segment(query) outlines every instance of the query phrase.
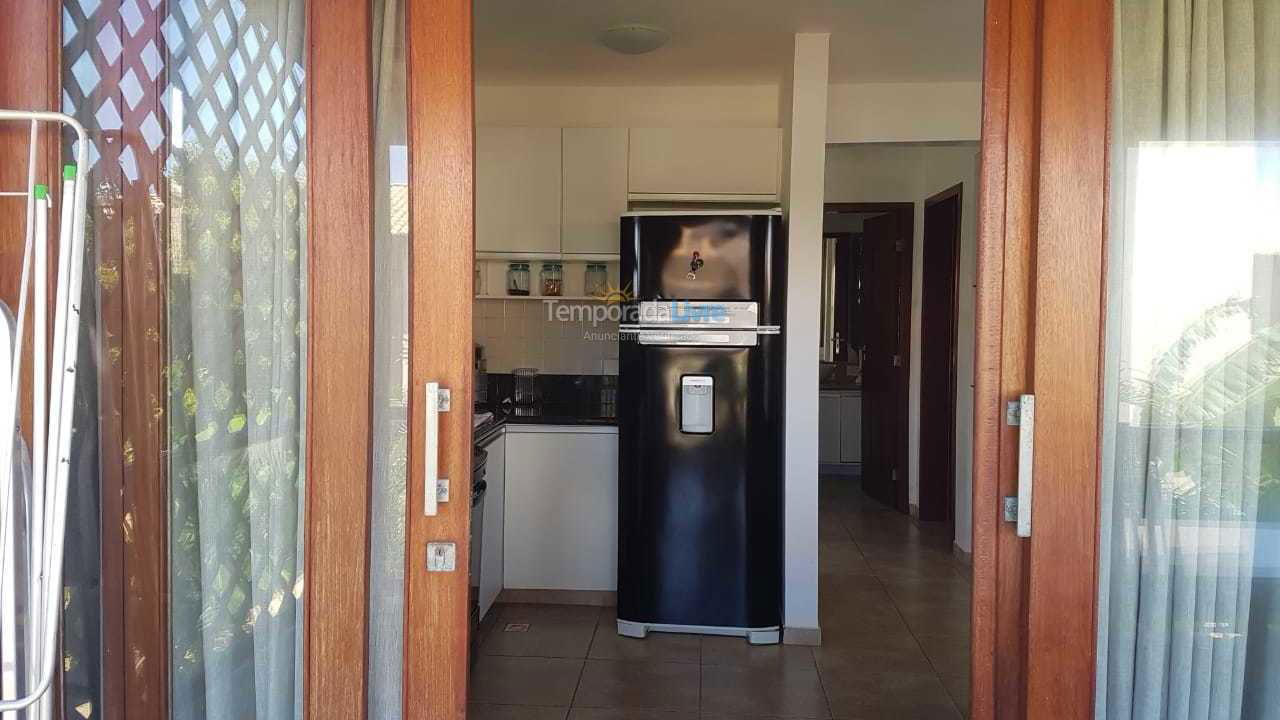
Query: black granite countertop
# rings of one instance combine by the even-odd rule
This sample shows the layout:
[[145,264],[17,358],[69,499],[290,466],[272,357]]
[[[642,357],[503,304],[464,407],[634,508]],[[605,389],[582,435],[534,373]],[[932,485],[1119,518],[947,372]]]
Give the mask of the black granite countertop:
[[477,403],[476,412],[493,412],[494,418],[473,430],[476,444],[486,442],[505,424],[607,426],[616,425],[617,377],[612,375],[538,375],[535,384],[535,397],[532,403],[515,404],[514,377],[508,374],[489,374],[487,402]]

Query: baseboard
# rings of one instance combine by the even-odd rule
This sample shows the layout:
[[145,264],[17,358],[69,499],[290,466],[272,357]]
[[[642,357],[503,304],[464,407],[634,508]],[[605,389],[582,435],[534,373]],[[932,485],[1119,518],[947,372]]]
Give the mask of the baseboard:
[[821,630],[817,627],[801,627],[785,626],[783,629],[783,644],[787,645],[808,646],[816,647],[821,645]]
[[613,607],[617,604],[617,591],[572,590],[550,589],[517,589],[507,588],[502,590],[498,598],[498,602],[510,604],[547,604]]
[[909,504],[909,514],[912,519],[919,521],[920,517],[920,509],[918,504]]
[[953,543],[953,553],[957,560],[966,565],[971,566],[972,564],[972,553],[963,549],[958,543]]

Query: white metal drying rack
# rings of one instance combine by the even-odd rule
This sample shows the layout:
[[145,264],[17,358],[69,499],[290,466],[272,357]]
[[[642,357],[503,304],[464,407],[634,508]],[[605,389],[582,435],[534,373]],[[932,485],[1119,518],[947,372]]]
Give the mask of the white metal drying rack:
[[[5,627],[0,627],[0,653],[6,663],[0,675],[0,714],[23,712],[30,718],[49,718],[53,709],[47,694],[53,680],[57,651],[57,628],[62,602],[62,575],[80,309],[87,196],[88,146],[86,129],[75,119],[62,113],[0,109],[0,121],[30,124],[27,182],[25,190],[0,189],[0,203],[14,197],[26,199],[25,244],[16,319],[0,318],[0,581]],[[49,352],[48,218],[52,203],[47,186],[37,184],[37,148],[41,124],[55,124],[59,143],[63,127],[69,127],[77,134],[76,163],[63,170],[51,356]],[[28,304],[33,319],[31,472],[22,478],[16,470],[17,425],[24,332]],[[14,597],[26,593],[26,615],[19,624]],[[27,547],[18,547],[20,519],[26,527]],[[21,632],[23,666],[18,668],[16,644]],[[0,223],[16,215],[0,204]]]

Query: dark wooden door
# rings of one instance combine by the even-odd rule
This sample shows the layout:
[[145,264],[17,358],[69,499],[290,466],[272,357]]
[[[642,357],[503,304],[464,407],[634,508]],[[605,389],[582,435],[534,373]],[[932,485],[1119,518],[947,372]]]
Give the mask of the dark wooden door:
[[954,485],[955,481],[957,286],[960,233],[961,189],[958,185],[926,201],[924,210],[921,337],[920,442],[920,481],[919,518],[926,521],[952,521],[954,514]]
[[899,419],[904,398],[899,380],[905,365],[901,345],[906,323],[900,316],[902,290],[899,282],[900,240],[897,213],[888,212],[864,221],[862,246],[864,291],[863,330],[863,489],[870,497],[904,511],[897,486],[900,478],[905,482],[905,468],[899,467],[899,445],[903,431]]

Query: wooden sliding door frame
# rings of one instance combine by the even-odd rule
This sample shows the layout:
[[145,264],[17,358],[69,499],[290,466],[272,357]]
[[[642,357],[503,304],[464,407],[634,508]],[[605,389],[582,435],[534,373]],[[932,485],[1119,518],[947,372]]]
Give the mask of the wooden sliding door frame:
[[308,0],[308,162],[309,195],[307,486],[305,514],[305,714],[311,720],[342,720],[365,717],[367,706],[367,650],[370,488],[373,379],[373,213],[371,3],[346,0]]
[[1016,494],[1017,429],[1005,425],[1003,404],[1029,389],[1030,283],[1037,141],[1035,68],[1038,61],[1038,0],[987,0],[985,23],[981,158],[979,172],[977,278],[975,313],[975,391],[973,433],[973,591],[971,627],[971,717],[977,720],[1022,718],[1026,709],[1023,688],[1025,645],[1023,630],[1025,558],[1023,544],[1000,515],[1001,498]]
[[[407,488],[403,716],[426,720],[460,719],[466,716],[469,622],[469,539],[472,444],[472,335],[474,244],[474,116],[472,52],[472,0],[406,0],[410,233],[409,267],[410,445]],[[450,390],[452,411],[439,413],[438,476],[452,479],[452,500],[439,504],[437,516],[424,515],[425,383],[436,382]],[[426,551],[428,542],[455,543],[456,563],[452,572],[427,572]]]
[[[974,577],[972,629],[972,718],[1092,718],[1095,671],[1100,407],[1106,229],[1107,157],[1112,0],[987,0],[980,181],[974,439]],[[1017,494],[1018,429],[1005,423],[1005,404],[1023,393],[1037,394],[1032,538],[1022,540],[1001,517],[1001,499]]]
[[[304,705],[308,719],[365,717],[369,478],[372,381],[372,112],[369,2],[309,0],[307,11],[308,294],[304,626]],[[163,320],[164,309],[146,289],[150,280],[162,294],[165,250],[147,227],[136,227],[134,264],[117,267],[123,298],[114,309],[121,315],[121,357],[134,357],[128,394],[120,387],[111,390],[125,415],[139,419],[113,431],[126,445],[102,449],[103,492],[103,696],[100,710],[106,718],[168,717],[167,496],[162,430],[145,424],[161,423],[151,404],[163,400],[163,363],[155,365],[154,342],[141,336],[145,327]],[[50,0],[2,0],[0,10],[0,107],[55,110],[61,106],[61,3]],[[15,210],[7,199],[0,225],[0,297],[16,307],[18,277],[11,270],[21,264],[23,241],[21,223],[9,222]],[[0,131],[0,176],[8,190],[25,182],[26,130],[7,123]],[[131,216],[152,212],[149,199],[122,197],[114,214]],[[48,134],[42,158],[46,168],[57,168],[61,157],[59,140]],[[160,164],[140,166],[151,182],[161,185]],[[130,42],[156,36],[148,14],[145,27]],[[25,403],[23,427],[30,427],[30,402]],[[139,124],[125,116],[126,128]],[[122,540],[129,527],[133,542]]]

